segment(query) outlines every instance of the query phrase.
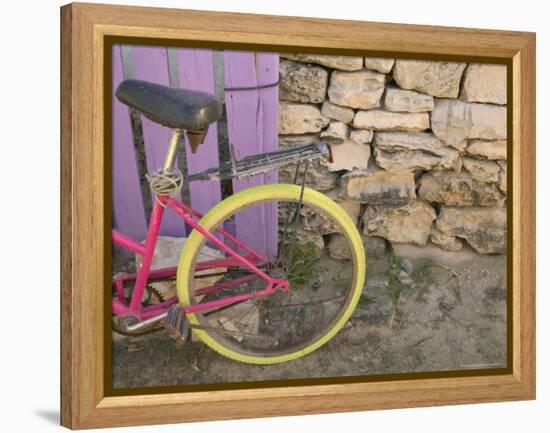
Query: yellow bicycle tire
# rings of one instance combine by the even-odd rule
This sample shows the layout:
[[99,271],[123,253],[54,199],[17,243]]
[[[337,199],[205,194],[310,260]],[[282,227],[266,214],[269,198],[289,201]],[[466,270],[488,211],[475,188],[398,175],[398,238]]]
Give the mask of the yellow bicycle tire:
[[[359,233],[354,223],[346,212],[336,203],[325,195],[309,188],[304,188],[302,200],[321,209],[326,212],[340,224],[343,234],[348,238],[352,256],[356,264],[351,299],[341,316],[322,336],[305,347],[293,352],[275,356],[255,356],[238,352],[221,344],[204,330],[198,329],[193,330],[197,337],[212,349],[222,355],[237,361],[254,364],[272,364],[284,362],[299,358],[317,349],[330,340],[345,324],[353,312],[360,298],[364,284],[366,272],[366,258],[363,244]],[[270,184],[249,188],[231,196],[216,205],[201,219],[199,224],[209,232],[226,218],[241,208],[251,204],[272,199],[299,200],[301,192],[301,186],[288,184]],[[189,289],[190,283],[198,254],[206,240],[204,236],[194,229],[186,242],[179,259],[177,274],[177,294],[180,306],[186,306],[191,305],[192,299]],[[198,325],[199,321],[195,313],[188,313],[187,317],[191,325]]]

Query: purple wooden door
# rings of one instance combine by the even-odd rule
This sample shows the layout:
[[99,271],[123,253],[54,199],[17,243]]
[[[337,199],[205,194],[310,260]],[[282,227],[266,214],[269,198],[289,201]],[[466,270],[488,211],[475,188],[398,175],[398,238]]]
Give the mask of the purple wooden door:
[[[178,49],[176,53],[178,64],[180,86],[185,89],[196,90],[215,93],[214,85],[213,56],[212,50],[200,49]],[[204,143],[198,147],[197,152],[193,154],[185,138],[188,174],[194,174],[219,164],[218,141],[217,123],[209,127]],[[189,185],[191,202],[194,209],[204,214],[221,200],[220,181],[207,181],[205,182],[194,182]]]
[[[188,89],[199,90],[214,93],[214,71],[212,50],[202,49],[176,49],[171,57],[165,47],[125,46],[129,55],[123,60],[120,46],[114,46],[113,51],[113,90],[125,78],[135,78]],[[145,237],[146,221],[138,171],[132,126],[127,108],[113,97],[113,215],[114,227],[139,241]],[[225,97],[229,138],[238,158],[277,149],[277,131],[278,87],[240,91],[226,91]],[[278,54],[226,51],[224,55],[225,87],[250,87],[278,81]],[[246,221],[240,217],[235,223],[237,236],[265,254],[276,252],[276,209],[263,206],[259,211],[247,216]],[[159,169],[162,165],[170,137],[171,131],[141,116],[147,170],[151,172]],[[192,174],[219,164],[218,141],[218,124],[210,125],[204,145],[200,145],[196,154],[192,154],[186,142],[186,164],[188,173]],[[191,206],[203,214],[221,200],[220,182],[215,181],[193,182],[189,187]],[[161,227],[161,235],[180,236],[185,235],[184,223],[169,210]],[[234,181],[234,193],[252,185],[277,182],[276,173],[269,173],[244,181]]]
[[[153,82],[164,85],[170,85],[167,49],[163,47],[136,46],[132,48],[133,66],[133,78]],[[157,171],[162,167],[167,151],[172,131],[170,128],[164,127],[141,116],[147,167],[149,172]],[[171,209],[167,209],[164,216],[160,231],[161,235],[178,236],[183,236],[185,233],[185,224]],[[174,198],[181,199],[181,193]]]
[[[113,224],[116,229],[135,239],[141,240],[145,237],[146,229],[146,223],[139,176],[138,174],[132,129],[128,107],[117,100],[113,93],[113,108],[112,113],[113,117],[112,130],[112,189],[113,211]],[[121,46],[113,46],[112,65],[113,90],[124,79]]]
[[[225,98],[227,114],[229,143],[234,148],[237,159],[254,154],[272,151],[278,148],[277,122],[278,87],[268,87],[260,89],[226,91]],[[278,55],[270,53],[258,53],[243,51],[226,51],[224,55],[225,67],[225,81],[226,89],[258,86],[276,82],[278,78]],[[235,223],[237,237],[251,247],[268,255],[275,256],[277,252],[277,210],[275,206],[264,205],[254,207],[237,214]],[[260,175],[244,180],[234,180],[233,185],[234,192],[265,183],[276,182],[276,172]]]

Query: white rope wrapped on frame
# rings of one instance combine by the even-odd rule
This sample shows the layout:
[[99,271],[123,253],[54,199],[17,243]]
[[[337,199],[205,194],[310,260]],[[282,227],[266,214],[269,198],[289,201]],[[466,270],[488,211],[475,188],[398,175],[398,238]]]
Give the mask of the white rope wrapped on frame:
[[168,172],[161,170],[145,175],[150,185],[151,191],[157,196],[167,196],[171,198],[175,197],[181,190],[183,182],[183,174],[179,169],[175,168]]

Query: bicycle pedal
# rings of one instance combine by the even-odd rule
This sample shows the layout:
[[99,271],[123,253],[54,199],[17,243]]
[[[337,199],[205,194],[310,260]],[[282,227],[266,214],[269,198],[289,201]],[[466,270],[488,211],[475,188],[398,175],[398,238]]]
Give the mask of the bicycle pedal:
[[189,339],[191,330],[190,326],[184,311],[183,311],[179,305],[173,305],[168,311],[165,319],[163,323],[166,331],[173,339],[186,342]]

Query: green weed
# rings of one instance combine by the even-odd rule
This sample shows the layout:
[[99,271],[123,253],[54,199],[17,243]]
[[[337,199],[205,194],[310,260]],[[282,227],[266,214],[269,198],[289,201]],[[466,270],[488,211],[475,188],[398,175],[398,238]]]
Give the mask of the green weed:
[[296,288],[302,286],[303,284],[310,283],[318,276],[318,272],[316,268],[313,264],[317,259],[316,248],[315,244],[311,242],[302,243],[296,242],[289,249],[287,246],[285,253],[285,259],[286,269],[288,269],[288,280],[291,286]]
[[388,283],[386,290],[392,302],[395,306],[404,287],[400,282],[398,278],[398,275],[402,268],[403,263],[403,259],[398,256],[392,255],[389,259],[388,267],[385,273]]

